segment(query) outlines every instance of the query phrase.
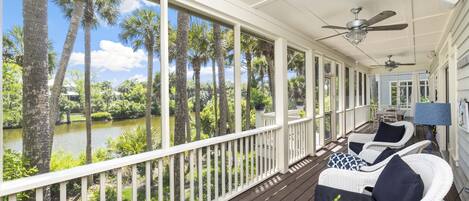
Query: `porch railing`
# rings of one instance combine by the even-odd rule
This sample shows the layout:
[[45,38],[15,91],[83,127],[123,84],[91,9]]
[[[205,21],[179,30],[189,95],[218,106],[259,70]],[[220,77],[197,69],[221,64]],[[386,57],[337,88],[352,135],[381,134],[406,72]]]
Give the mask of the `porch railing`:
[[[28,192],[39,201],[43,200],[46,189],[58,189],[57,197],[62,201],[67,200],[67,191],[71,187],[66,183],[73,183],[79,186],[78,196],[83,200],[87,200],[89,195],[89,181],[99,187],[99,200],[106,200],[107,188],[114,188],[118,201],[123,200],[123,190],[131,191],[132,200],[139,200],[144,198],[137,197],[139,192],[143,192],[146,200],[156,197],[160,200],[175,199],[176,187],[179,191],[179,196],[183,201],[185,197],[195,200],[229,199],[261,182],[278,172],[277,163],[276,144],[277,136],[281,127],[277,125],[273,125],[239,133],[222,136],[175,146],[165,150],[157,150],[82,166],[60,171],[48,173],[2,183],[0,187],[0,197],[8,197],[9,201],[16,200],[20,193]],[[179,176],[179,186],[175,186],[175,176]],[[163,188],[168,185],[169,192]],[[95,175],[95,179],[89,178]],[[174,168],[178,166],[183,168]],[[169,185],[167,180],[169,176]]]
[[288,145],[289,155],[288,160],[289,158],[289,166],[299,161],[308,155],[307,150],[307,140],[308,136],[313,137],[313,130],[308,129],[313,122],[313,118],[304,118],[302,119],[294,120],[288,122],[288,140],[289,138]]

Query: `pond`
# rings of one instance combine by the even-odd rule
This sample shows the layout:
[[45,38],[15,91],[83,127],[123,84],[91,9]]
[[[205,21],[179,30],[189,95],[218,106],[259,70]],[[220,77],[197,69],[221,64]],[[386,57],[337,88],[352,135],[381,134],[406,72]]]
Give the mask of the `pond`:
[[[75,122],[68,124],[57,125],[55,129],[55,134],[53,144],[53,152],[56,151],[61,150],[72,153],[75,157],[81,154],[79,153],[84,153],[86,144],[85,121],[81,122]],[[93,122],[92,127],[92,149],[94,150],[98,148],[105,147],[109,138],[115,138],[122,134],[125,130],[134,129],[139,126],[145,126],[145,118],[140,118],[138,119],[120,120],[105,122]],[[18,152],[22,152],[22,128],[18,129],[4,129],[4,149],[11,149]],[[161,119],[158,115],[152,118],[152,128],[161,128]],[[170,128],[174,128],[174,117],[170,117]]]

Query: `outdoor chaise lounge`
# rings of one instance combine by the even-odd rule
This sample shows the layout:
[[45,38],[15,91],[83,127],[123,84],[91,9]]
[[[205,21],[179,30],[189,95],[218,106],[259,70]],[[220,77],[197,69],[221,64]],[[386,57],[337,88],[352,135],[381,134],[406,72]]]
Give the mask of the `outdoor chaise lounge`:
[[[317,188],[315,201],[320,201],[329,199],[333,200],[336,196],[341,195],[341,201],[352,200],[380,200],[376,194],[379,192],[387,191],[383,194],[388,194],[388,200],[402,200],[402,198],[398,199],[395,197],[403,196],[407,198],[403,200],[416,200],[414,195],[407,195],[410,194],[420,193],[421,201],[442,201],[449,190],[453,181],[453,174],[451,168],[447,162],[437,156],[428,154],[413,154],[402,157],[402,161],[412,170],[402,174],[412,172],[414,178],[421,178],[417,184],[412,182],[408,183],[403,183],[395,182],[395,178],[401,177],[401,180],[407,180],[404,182],[409,182],[409,177],[402,177],[401,172],[406,172],[400,167],[394,167],[397,156],[393,157],[387,165],[376,170],[369,172],[354,171],[331,168],[326,169],[320,174]],[[398,195],[401,193],[395,189],[402,190],[402,195]],[[395,183],[386,182],[391,180]],[[378,191],[378,185],[381,185]],[[385,188],[383,189],[383,182]],[[392,174],[387,173],[392,172]]]
[[[428,140],[424,140],[413,144],[403,149],[396,152],[393,150],[387,150],[390,152],[383,151],[377,159],[373,161],[367,161],[357,157],[358,156],[352,156],[352,158],[346,159],[340,159],[339,156],[335,158],[336,161],[333,160],[334,156],[332,154],[327,167],[332,167],[342,169],[357,170],[365,172],[370,172],[375,171],[384,166],[389,162],[394,155],[398,155],[402,157],[412,154],[417,154],[422,152],[424,148],[425,148],[432,143]],[[354,165],[344,164],[344,162],[347,163],[360,164],[354,160],[362,161],[363,165],[359,165],[359,167],[348,168],[346,167],[351,167]],[[337,161],[338,158],[342,161]],[[345,154],[346,156],[351,154]]]
[[377,134],[372,134],[352,133],[348,138],[348,153],[355,155],[369,162],[373,162],[386,148],[396,149],[400,149],[404,147],[407,142],[409,141],[413,134],[415,129],[414,125],[410,122],[406,121],[399,121],[388,125],[385,123],[381,123],[378,131],[379,133],[383,126],[391,127],[391,131],[386,130],[384,136],[389,138],[389,133],[394,134],[394,131],[399,129],[399,127],[403,126],[405,130],[403,133],[402,137],[396,140],[390,139],[385,139],[386,141],[377,140],[376,138]]

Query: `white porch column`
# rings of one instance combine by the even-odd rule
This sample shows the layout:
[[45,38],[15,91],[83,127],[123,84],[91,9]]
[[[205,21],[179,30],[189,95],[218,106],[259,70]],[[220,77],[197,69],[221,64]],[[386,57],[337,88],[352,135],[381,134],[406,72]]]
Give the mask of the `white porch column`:
[[162,148],[167,150],[170,146],[170,128],[169,97],[169,64],[168,33],[169,24],[168,13],[168,0],[160,0],[160,10],[161,14],[160,19],[160,62],[161,96],[161,124],[162,132],[161,130],[162,138]]
[[324,126],[325,128],[324,121],[324,76],[323,55],[318,56],[318,67],[319,65],[318,71],[319,75],[318,76],[319,80],[318,84],[319,84],[318,88],[319,92],[319,110],[320,122],[317,129],[319,129],[319,145],[322,146],[325,144],[325,139]]
[[277,160],[278,168],[281,173],[286,173],[288,170],[288,104],[288,99],[287,95],[288,91],[287,74],[287,41],[282,38],[278,38],[275,42],[275,75],[274,75],[276,84],[275,85],[275,116],[276,124],[282,126],[277,137]]
[[234,27],[234,72],[235,94],[235,132],[238,133],[242,131],[242,118],[241,97],[241,27],[238,23]]
[[305,61],[306,59],[305,65],[306,77],[305,75],[306,85],[306,104],[305,102],[306,109],[306,113],[307,117],[312,119],[311,123],[308,125],[307,132],[307,154],[314,156],[316,151],[315,142],[314,123],[315,119],[314,108],[314,93],[315,85],[314,87],[315,82],[314,77],[315,77],[314,72],[313,51],[309,50],[305,52]]
[[378,83],[377,86],[377,90],[378,94],[376,95],[378,95],[377,100],[378,110],[380,110],[382,106],[381,105],[381,81],[380,74],[375,74],[377,83]]
[[419,73],[417,72],[413,72],[412,75],[412,88],[411,105],[411,113],[406,115],[409,116],[413,116],[415,112],[415,104],[421,101],[419,100],[420,96],[420,84]]

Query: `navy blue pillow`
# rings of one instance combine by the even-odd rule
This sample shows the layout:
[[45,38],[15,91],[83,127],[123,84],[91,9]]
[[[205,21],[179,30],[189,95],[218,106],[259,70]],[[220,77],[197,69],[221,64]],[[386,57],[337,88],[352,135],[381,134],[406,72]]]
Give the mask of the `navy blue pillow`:
[[424,190],[424,185],[421,177],[417,174],[396,154],[385,167],[381,174],[379,176],[372,192],[372,196],[375,200],[384,201],[418,201],[422,199]]
[[405,126],[395,126],[382,122],[380,122],[378,130],[373,141],[385,142],[389,142],[394,143],[400,141],[404,135],[405,131]]
[[373,165],[374,165],[380,162],[385,160],[392,155],[396,153],[395,151],[389,148],[386,148],[375,160],[372,164]]

